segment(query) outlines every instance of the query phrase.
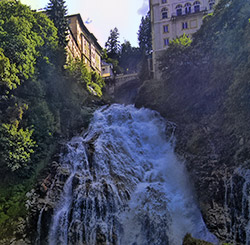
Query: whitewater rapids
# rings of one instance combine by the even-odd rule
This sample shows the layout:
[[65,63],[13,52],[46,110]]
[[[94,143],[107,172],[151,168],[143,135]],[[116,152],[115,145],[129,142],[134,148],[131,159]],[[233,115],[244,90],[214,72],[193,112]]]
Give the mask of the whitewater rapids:
[[157,112],[146,109],[136,109],[133,105],[126,106],[115,104],[110,106],[106,106],[96,111],[88,130],[83,136],[75,137],[67,144],[67,153],[61,157],[61,167],[69,172],[58,204],[54,211],[49,231],[48,243],[52,245],[58,244],[85,244],[92,245],[96,244],[139,245],[176,245],[181,244],[186,233],[190,233],[197,238],[216,243],[216,239],[207,229],[197,206],[184,164],[176,157],[173,146],[175,125],[162,118]]

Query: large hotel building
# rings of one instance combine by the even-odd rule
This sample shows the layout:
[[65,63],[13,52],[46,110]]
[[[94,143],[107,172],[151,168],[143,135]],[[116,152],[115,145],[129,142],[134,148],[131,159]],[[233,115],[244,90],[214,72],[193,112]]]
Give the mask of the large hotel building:
[[153,56],[153,72],[157,78],[157,59],[160,55],[162,51],[166,49],[169,44],[171,40],[184,34],[184,33],[191,38],[193,33],[194,33],[201,27],[203,16],[212,12],[214,6],[219,0],[150,0],[151,23],[152,29]]

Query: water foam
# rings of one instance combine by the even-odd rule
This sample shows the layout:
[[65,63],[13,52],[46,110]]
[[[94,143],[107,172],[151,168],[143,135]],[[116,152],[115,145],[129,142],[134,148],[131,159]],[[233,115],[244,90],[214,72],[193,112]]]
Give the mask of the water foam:
[[119,244],[123,245],[134,244],[171,244],[175,245],[182,244],[182,240],[186,233],[190,233],[194,236],[211,242],[216,243],[216,239],[206,228],[199,210],[194,200],[193,194],[184,165],[174,154],[171,137],[167,139],[166,132],[175,126],[164,120],[157,112],[146,109],[136,109],[133,105],[125,106],[115,104],[108,107],[104,107],[94,113],[94,117],[87,133],[82,137],[75,137],[68,144],[68,153],[61,159],[62,167],[70,172],[59,203],[55,210],[50,229],[49,244],[102,244]]

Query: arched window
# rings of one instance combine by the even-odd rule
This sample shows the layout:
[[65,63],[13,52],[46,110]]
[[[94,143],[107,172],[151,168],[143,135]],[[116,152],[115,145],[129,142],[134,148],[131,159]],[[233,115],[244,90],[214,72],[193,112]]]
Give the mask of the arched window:
[[209,0],[209,9],[212,10],[215,3],[215,0]]
[[164,19],[168,18],[168,9],[167,8],[163,8],[161,9],[162,19]]
[[191,13],[191,4],[190,3],[186,3],[184,7],[185,7],[185,14],[187,14]]
[[176,14],[177,16],[181,16],[182,14],[182,5],[180,4],[176,6]]
[[195,14],[196,12],[200,12],[200,2],[199,1],[195,1],[194,4],[194,10]]

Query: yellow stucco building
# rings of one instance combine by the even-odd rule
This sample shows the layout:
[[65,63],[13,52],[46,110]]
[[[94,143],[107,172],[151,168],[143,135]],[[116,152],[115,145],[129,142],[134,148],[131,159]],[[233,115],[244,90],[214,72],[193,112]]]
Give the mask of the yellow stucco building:
[[153,69],[154,75],[156,78],[158,73],[157,64],[157,58],[161,55],[162,51],[168,47],[170,41],[177,37],[183,35],[184,33],[191,38],[193,33],[194,33],[201,27],[202,23],[203,16],[213,11],[214,6],[219,0],[149,0],[150,6],[151,20],[152,34],[153,56],[152,55],[153,63]]
[[101,75],[101,56],[102,48],[98,42],[95,36],[91,33],[89,31],[86,26],[85,26],[81,17],[79,13],[74,15],[67,16],[67,17],[69,24],[69,30],[67,50],[68,54],[69,55],[74,59],[78,58],[79,59],[83,60],[83,61],[89,69],[97,72]]

